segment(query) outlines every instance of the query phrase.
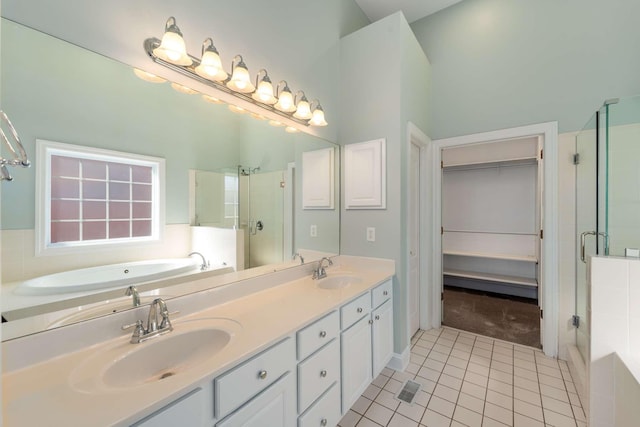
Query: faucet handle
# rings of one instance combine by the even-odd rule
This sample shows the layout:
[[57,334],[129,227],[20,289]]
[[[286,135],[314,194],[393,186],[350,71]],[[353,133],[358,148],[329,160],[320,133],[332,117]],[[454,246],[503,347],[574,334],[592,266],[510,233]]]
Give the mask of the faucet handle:
[[143,327],[143,323],[142,320],[138,320],[134,323],[130,324],[128,324],[121,326],[121,330],[126,330],[136,327],[136,330],[139,326],[141,328]]

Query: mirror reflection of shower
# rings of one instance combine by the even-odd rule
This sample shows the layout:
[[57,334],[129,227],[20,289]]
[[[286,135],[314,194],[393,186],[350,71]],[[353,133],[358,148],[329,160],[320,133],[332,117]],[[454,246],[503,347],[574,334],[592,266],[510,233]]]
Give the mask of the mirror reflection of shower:
[[239,191],[239,224],[244,233],[245,268],[249,268],[283,261],[284,202],[285,182],[286,171],[262,171],[260,167],[254,167],[238,165]]

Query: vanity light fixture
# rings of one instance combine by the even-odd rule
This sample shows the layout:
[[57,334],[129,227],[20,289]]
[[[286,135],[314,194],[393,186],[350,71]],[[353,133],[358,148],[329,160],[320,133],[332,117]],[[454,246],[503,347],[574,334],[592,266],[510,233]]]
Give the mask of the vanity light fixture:
[[[299,91],[295,98],[286,81],[282,80],[277,86],[274,95],[274,88],[266,70],[262,69],[256,74],[255,87],[241,55],[236,55],[231,62],[231,76],[224,70],[219,54],[211,38],[206,38],[202,44],[200,59],[187,53],[184,39],[174,17],[170,17],[166,22],[162,40],[153,37],[144,40],[144,50],[154,62],[191,79],[202,85],[209,86],[241,100],[239,104],[243,107],[234,106],[234,110],[250,111],[259,116],[269,117],[271,125],[280,126],[289,126],[299,130],[303,126],[327,126],[322,109],[318,102],[315,109],[309,104],[303,91]],[[207,102],[218,103],[228,103],[215,96],[204,95],[203,97]],[[187,93],[197,93],[194,89],[181,90],[174,84],[174,89]],[[147,79],[141,73],[135,72],[139,77]],[[270,114],[263,114],[265,110]],[[278,115],[283,119],[277,119]]]
[[255,91],[255,88],[251,82],[247,66],[246,66],[241,55],[236,55],[232,61],[232,74],[230,80],[225,84],[234,91],[242,93],[251,93]]
[[189,95],[192,95],[198,93],[197,91],[186,86],[173,82],[172,81],[171,86],[171,87],[178,92]]
[[204,40],[202,47],[202,54],[200,64],[193,69],[200,76],[206,79],[218,82],[223,82],[228,78],[228,74],[224,71],[219,54],[213,43],[211,37]]
[[327,126],[328,124],[325,119],[323,110],[318,100],[317,99],[313,101],[311,106],[313,111],[311,120],[309,120],[309,124],[315,126]]
[[163,83],[167,81],[163,78],[156,75],[143,70],[137,68],[133,68],[134,74],[141,79],[152,83]]
[[160,45],[153,50],[154,55],[166,61],[176,65],[184,66],[188,66],[192,64],[192,59],[187,55],[185,42],[182,34],[176,23],[175,17],[171,17],[166,21],[165,28],[165,32],[162,38]]
[[[283,80],[278,83],[277,88],[277,96],[278,100],[274,107],[282,112],[286,112],[290,113],[296,111],[296,107],[292,93],[288,86],[287,81]],[[284,84],[284,88],[280,89]]]
[[[272,82],[271,81],[266,70],[262,68],[258,73],[256,77],[256,89],[252,96],[254,100],[270,105],[275,104],[277,100],[274,95]],[[259,77],[262,75],[262,78]]]
[[[309,103],[303,91],[298,91],[295,98],[297,100],[296,104],[296,110],[293,116],[299,119],[308,120],[312,118],[312,114]],[[297,101],[299,95],[302,97]]]

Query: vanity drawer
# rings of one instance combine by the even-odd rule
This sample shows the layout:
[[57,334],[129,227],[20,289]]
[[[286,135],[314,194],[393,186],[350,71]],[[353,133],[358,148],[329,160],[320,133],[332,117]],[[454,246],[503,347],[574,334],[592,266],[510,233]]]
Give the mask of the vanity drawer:
[[331,427],[336,426],[340,420],[340,388],[338,383],[334,383],[331,387],[318,401],[314,403],[312,407],[299,417],[298,422],[298,427],[322,427],[326,426]]
[[372,290],[372,308],[376,308],[382,304],[392,296],[392,278],[383,283]]
[[367,293],[357,298],[351,302],[341,307],[341,329],[345,330],[361,318],[369,313],[371,309],[371,300],[370,293]]
[[217,419],[221,419],[278,379],[295,365],[295,347],[293,339],[288,338],[266,350],[215,379],[215,411]]
[[339,322],[339,316],[337,310],[303,329],[297,333],[297,350],[298,360],[303,360],[319,348],[333,339],[338,336],[340,327]]
[[299,412],[303,411],[314,401],[332,384],[340,379],[340,348],[338,338],[334,340],[303,362],[298,365],[298,408]]

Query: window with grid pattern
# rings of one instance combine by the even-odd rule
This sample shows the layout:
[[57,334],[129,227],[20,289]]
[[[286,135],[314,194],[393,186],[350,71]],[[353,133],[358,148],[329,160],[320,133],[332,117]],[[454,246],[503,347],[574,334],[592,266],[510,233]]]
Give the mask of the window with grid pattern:
[[45,161],[39,182],[44,188],[42,205],[44,216],[44,248],[97,245],[115,242],[138,242],[158,239],[160,224],[160,192],[163,160],[149,157],[43,141],[38,141]]

